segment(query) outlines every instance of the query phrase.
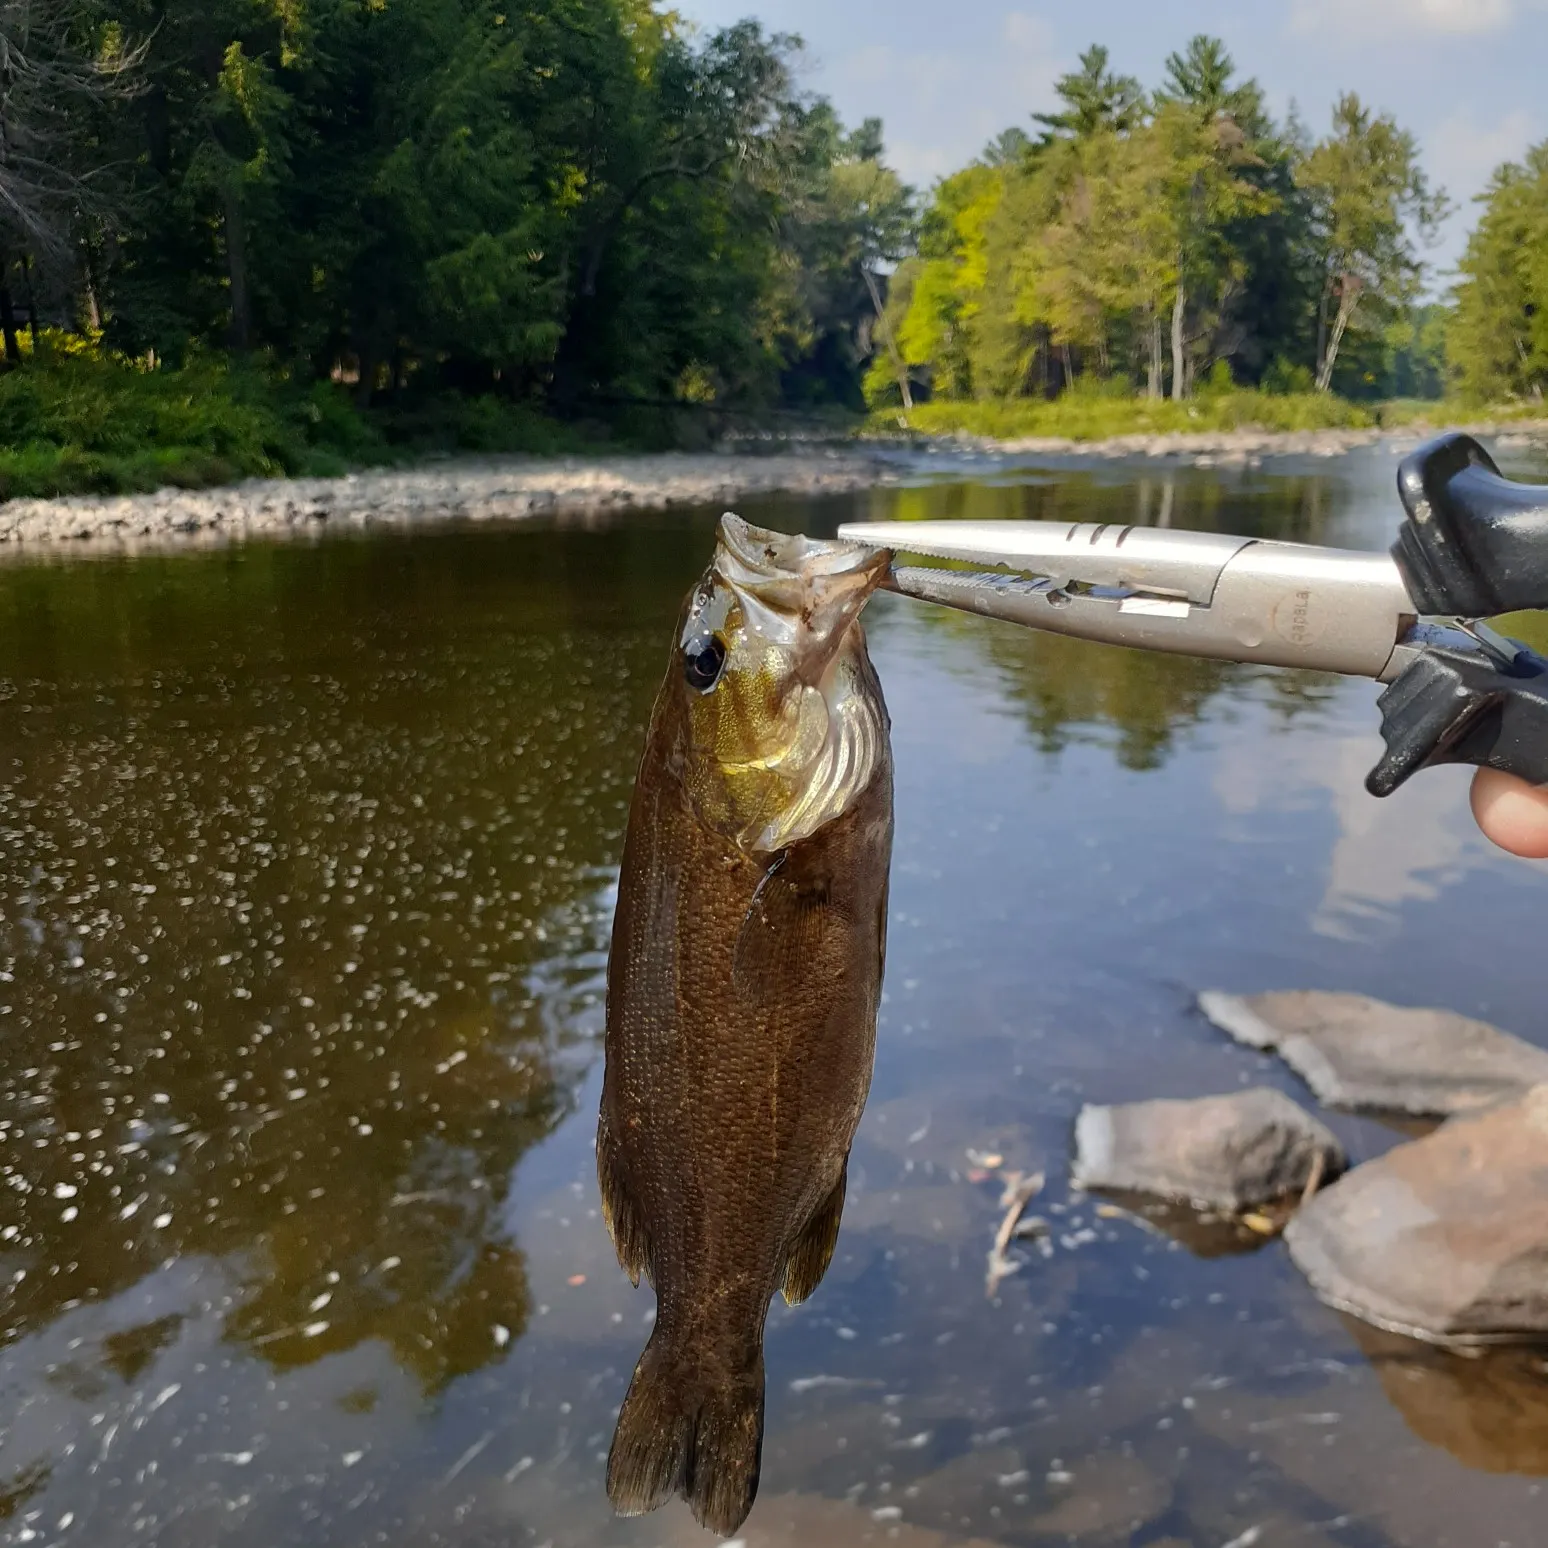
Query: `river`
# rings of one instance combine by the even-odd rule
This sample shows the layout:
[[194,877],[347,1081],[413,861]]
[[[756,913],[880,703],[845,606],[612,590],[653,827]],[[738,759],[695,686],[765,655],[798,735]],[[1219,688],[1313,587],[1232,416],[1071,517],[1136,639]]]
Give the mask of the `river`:
[[[716,511],[445,528],[142,556],[12,565],[0,574],[0,1542],[167,1548],[299,1545],[684,1545],[707,1541],[677,1504],[641,1521],[613,1522],[601,1486],[606,1446],[652,1304],[619,1273],[598,1215],[592,1148],[613,873],[642,730],[680,599],[707,559]],[[1548,1510],[1548,1360],[1537,1350],[1458,1360],[1372,1333],[1319,1305],[1276,1243],[1152,1228],[1068,1189],[1068,1141],[1080,1104],[1273,1085],[1312,1101],[1275,1062],[1225,1041],[1193,1009],[1198,989],[1331,988],[1456,1009],[1542,1041],[1540,936],[1548,872],[1493,853],[1468,824],[1463,770],[1430,771],[1384,803],[1361,786],[1379,748],[1374,684],[1133,654],[1030,634],[881,597],[866,616],[894,721],[898,797],[888,977],[875,1082],[850,1169],[850,1198],[833,1270],[809,1304],[770,1315],[765,1470],[746,1548],[951,1544],[1427,1548],[1541,1544]],[[1231,470],[932,462],[930,474],[874,494],[745,504],[749,519],[819,534],[854,516],[957,515],[1148,521],[1382,548],[1397,524],[1392,455],[1382,447],[1338,459]],[[988,1295],[984,1260],[1000,1214],[985,1154],[1047,1173],[1048,1244]],[[1357,1159],[1401,1137],[1376,1121],[1329,1118]]]

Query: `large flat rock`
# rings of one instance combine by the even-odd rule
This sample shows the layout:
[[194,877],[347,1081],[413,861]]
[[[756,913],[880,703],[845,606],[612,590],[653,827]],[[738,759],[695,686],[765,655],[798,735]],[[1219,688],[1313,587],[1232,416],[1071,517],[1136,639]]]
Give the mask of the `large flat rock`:
[[1357,994],[1287,991],[1240,996],[1207,990],[1198,997],[1201,1010],[1217,1027],[1256,1049],[1277,1049],[1324,1103],[1342,1108],[1426,1116],[1452,1116],[1520,1095],[1548,1079],[1548,1052],[1490,1025],[1446,1010],[1398,1007]]
[[1548,1084],[1517,1100],[1452,1120],[1425,1138],[1407,1144],[1355,1169],[1304,1208],[1285,1232],[1292,1257],[1324,1300],[1379,1327],[1445,1345],[1548,1339]]
[[1189,1100],[1157,1100],[1119,1106],[1085,1106],[1077,1119],[1074,1179],[1083,1188],[1145,1193],[1208,1207],[1238,1210],[1303,1191],[1314,1176],[1331,1178],[1343,1170],[1346,1158],[1333,1135],[1289,1098],[1268,1087]]

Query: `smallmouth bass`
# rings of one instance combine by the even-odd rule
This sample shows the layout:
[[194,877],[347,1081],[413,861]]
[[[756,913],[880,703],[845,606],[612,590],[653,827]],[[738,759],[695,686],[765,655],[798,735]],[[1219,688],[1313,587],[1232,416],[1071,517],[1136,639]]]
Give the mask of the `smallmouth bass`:
[[763,1328],[775,1292],[794,1305],[815,1291],[832,1257],[844,1201],[848,1153],[869,1091],[883,968],[893,821],[890,722],[857,618],[891,562],[888,552],[761,531],[727,514],[711,567],[686,601],[665,680],[654,707],[628,821],[608,971],[605,1075],[596,1147],[603,1211],[621,1263],[637,1285],[643,1272],[657,1291],[657,1318],[620,1413],[608,1463],[607,1492],[619,1514],[642,1514],[681,1492],[701,1524],[728,1536],[745,1520],[758,1488],[764,1405]]

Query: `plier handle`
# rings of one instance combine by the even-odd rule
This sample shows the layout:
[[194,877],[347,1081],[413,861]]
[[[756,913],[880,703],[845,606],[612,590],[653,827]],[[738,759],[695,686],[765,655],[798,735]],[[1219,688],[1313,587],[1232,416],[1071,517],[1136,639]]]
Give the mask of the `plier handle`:
[[1380,700],[1387,751],[1366,782],[1373,795],[1388,795],[1418,769],[1442,763],[1469,763],[1503,770],[1548,785],[1548,662],[1483,622],[1506,612],[1548,608],[1548,488],[1507,481],[1476,439],[1455,433],[1426,444],[1400,464],[1397,483],[1407,519],[1389,554],[1370,553],[1236,536],[1117,525],[951,521],[852,523],[840,527],[841,538],[975,569],[893,565],[888,586],[899,594],[1039,629],[1140,649],[1368,677],[1388,685]]

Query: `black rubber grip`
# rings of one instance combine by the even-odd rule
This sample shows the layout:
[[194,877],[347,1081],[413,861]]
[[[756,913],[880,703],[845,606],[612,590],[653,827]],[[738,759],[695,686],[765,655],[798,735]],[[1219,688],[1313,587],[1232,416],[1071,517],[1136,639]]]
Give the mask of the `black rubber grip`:
[[1391,551],[1420,615],[1485,619],[1514,611],[1548,608],[1548,487],[1505,480],[1485,449],[1469,435],[1454,433],[1430,442],[1401,462],[1398,474],[1399,491],[1408,519]]
[[1535,785],[1548,784],[1548,661],[1521,646],[1511,667],[1505,668],[1481,650],[1428,647],[1385,691],[1379,700],[1387,751],[1365,782],[1372,795],[1387,796],[1418,770],[1442,764],[1470,764],[1515,774]]

